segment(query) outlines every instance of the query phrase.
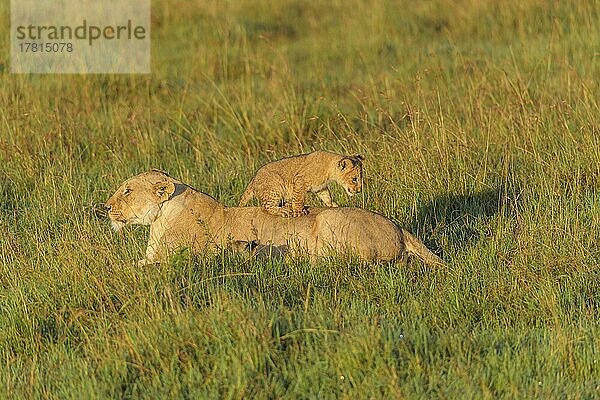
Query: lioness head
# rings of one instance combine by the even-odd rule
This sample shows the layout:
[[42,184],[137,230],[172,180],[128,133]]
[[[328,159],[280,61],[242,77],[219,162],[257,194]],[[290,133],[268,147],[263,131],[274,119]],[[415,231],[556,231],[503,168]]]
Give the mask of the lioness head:
[[163,172],[156,170],[151,170],[129,179],[123,183],[105,204],[113,229],[118,230],[128,224],[136,224],[149,225],[155,220],[162,204],[175,192],[175,187],[174,180]]
[[362,162],[365,158],[361,155],[351,156],[343,157],[338,163],[338,177],[337,181],[342,185],[348,195],[351,196],[362,191]]

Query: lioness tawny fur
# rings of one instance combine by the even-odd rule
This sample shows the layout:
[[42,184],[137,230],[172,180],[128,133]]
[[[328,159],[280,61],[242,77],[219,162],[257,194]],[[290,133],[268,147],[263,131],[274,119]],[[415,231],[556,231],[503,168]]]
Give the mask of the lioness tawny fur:
[[312,261],[330,253],[352,253],[364,260],[391,260],[402,257],[407,253],[415,255],[430,264],[444,264],[441,260],[424,246],[419,240],[407,231],[398,227],[384,216],[358,208],[311,208],[308,214],[297,218],[284,218],[267,213],[261,207],[225,207],[213,198],[190,187],[157,170],[153,170],[138,175],[125,181],[106,203],[111,224],[117,230],[128,224],[150,225],[150,233],[145,258],[139,262],[145,264],[161,262],[175,249],[186,247],[197,253],[211,252],[231,242],[247,242],[290,248],[290,255],[307,254]]

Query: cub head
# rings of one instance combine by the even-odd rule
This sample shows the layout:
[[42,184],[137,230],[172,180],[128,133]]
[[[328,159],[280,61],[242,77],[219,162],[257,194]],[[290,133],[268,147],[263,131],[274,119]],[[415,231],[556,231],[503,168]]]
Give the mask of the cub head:
[[345,156],[337,163],[337,180],[343,187],[348,195],[351,196],[362,191],[362,162],[365,158],[361,155],[354,155],[352,156]]
[[161,207],[162,203],[168,200],[175,191],[175,181],[165,173],[157,170],[151,170],[129,179],[123,183],[105,204],[113,229],[118,230],[128,224],[134,224],[149,225],[155,220]]

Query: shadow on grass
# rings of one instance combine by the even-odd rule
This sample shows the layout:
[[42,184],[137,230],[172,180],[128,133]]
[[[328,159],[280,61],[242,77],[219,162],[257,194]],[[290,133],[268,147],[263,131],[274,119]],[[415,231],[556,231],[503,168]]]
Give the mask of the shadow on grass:
[[[489,224],[490,219],[497,214],[502,213],[509,217],[518,215],[519,201],[521,189],[513,187],[497,187],[466,194],[446,194],[435,198],[429,202],[421,205],[418,210],[414,228],[433,232],[431,239],[426,244],[433,249],[439,249],[442,240],[452,247],[460,248],[472,246],[486,236],[492,236]],[[437,251],[438,255],[444,256]]]

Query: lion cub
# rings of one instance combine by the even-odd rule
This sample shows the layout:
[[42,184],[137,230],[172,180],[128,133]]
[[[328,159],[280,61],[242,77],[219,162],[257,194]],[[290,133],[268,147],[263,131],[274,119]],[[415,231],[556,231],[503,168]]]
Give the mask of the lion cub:
[[267,212],[285,217],[293,217],[307,214],[308,210],[304,207],[306,193],[310,191],[316,194],[327,207],[337,207],[337,204],[333,202],[327,185],[330,181],[335,181],[342,185],[347,194],[351,196],[361,191],[362,185],[362,162],[364,158],[362,155],[346,156],[324,151],[316,151],[309,154],[305,154],[282,159],[265,165],[259,169],[242,196],[238,206],[245,206],[251,198],[255,197],[259,199],[262,205]]

